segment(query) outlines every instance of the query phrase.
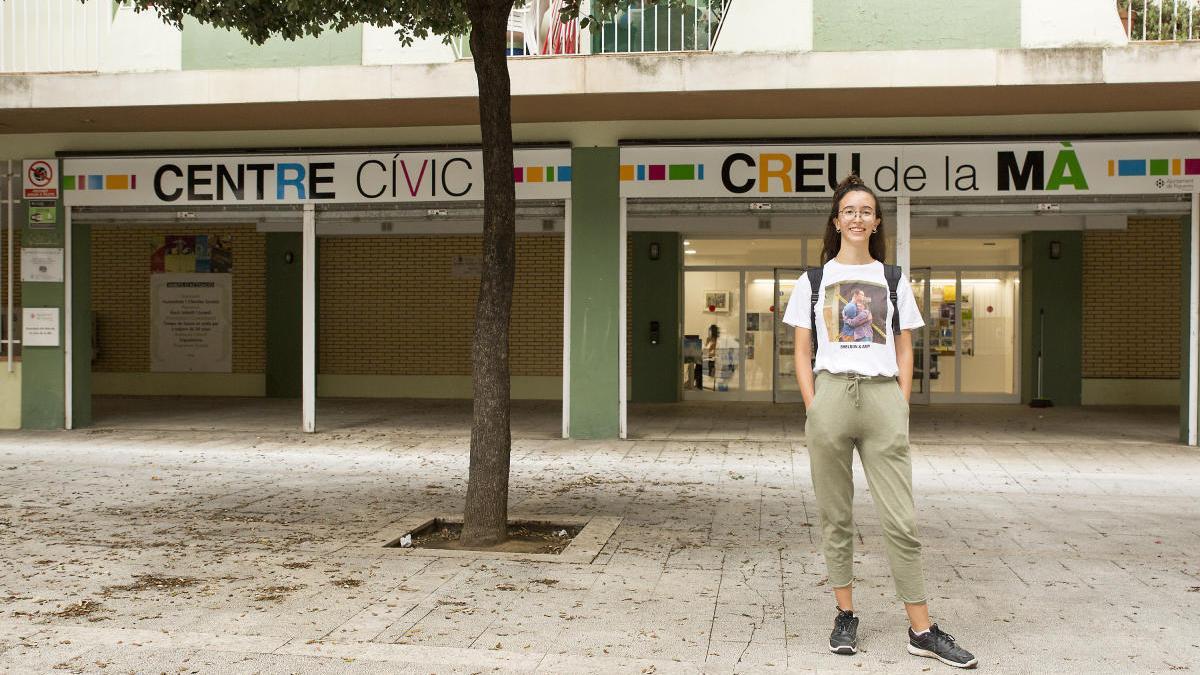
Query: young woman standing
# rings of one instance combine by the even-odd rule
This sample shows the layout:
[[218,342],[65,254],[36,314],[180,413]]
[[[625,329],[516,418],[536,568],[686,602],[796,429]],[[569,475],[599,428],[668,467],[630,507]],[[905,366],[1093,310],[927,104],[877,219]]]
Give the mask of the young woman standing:
[[[911,329],[925,325],[906,278],[900,276],[893,308],[885,275],[883,219],[876,195],[853,174],[836,188],[824,238],[823,265],[813,327],[812,290],[807,273],[798,280],[782,321],[795,327],[795,370],[807,412],[805,430],[822,532],[823,550],[838,609],[830,639],[830,651],[843,654],[856,654],[858,617],[854,616],[852,559],[854,538],[852,453],[856,447],[881,521],[887,553],[898,597],[903,603],[910,622],[908,652],[962,668],[976,667],[977,659],[931,622],[926,601],[920,543],[917,537],[908,436],[913,357]],[[857,307],[846,314],[860,313],[868,297],[874,309],[870,330],[854,333],[867,339],[839,341],[844,308],[851,303]],[[817,358],[812,362],[812,331],[817,335]],[[892,315],[898,311],[900,332],[894,335]]]

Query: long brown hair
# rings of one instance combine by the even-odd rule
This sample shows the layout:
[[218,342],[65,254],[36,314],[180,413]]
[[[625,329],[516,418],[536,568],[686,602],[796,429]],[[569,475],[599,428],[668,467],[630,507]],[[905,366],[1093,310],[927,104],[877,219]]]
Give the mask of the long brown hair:
[[841,236],[836,227],[842,199],[852,191],[861,191],[870,195],[875,203],[875,210],[879,223],[869,239],[868,252],[872,258],[881,262],[885,260],[885,242],[883,214],[878,197],[857,175],[851,173],[836,187],[832,199],[830,212],[825,230],[821,260],[822,265],[837,256],[841,247]]

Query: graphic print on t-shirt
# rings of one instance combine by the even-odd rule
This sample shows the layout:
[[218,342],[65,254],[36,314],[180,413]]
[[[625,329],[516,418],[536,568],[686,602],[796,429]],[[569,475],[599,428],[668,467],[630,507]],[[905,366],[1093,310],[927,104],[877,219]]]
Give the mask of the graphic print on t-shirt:
[[886,344],[886,328],[888,293],[886,286],[870,282],[855,280],[836,283],[825,287],[824,319],[830,342],[847,343]]

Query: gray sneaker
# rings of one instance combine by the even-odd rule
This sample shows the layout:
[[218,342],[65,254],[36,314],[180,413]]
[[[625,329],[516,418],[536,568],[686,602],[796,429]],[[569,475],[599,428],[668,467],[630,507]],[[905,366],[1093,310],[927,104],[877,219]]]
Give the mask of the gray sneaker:
[[945,664],[960,668],[975,668],[977,664],[977,658],[969,652],[957,645],[954,637],[942,631],[935,623],[929,631],[920,636],[916,635],[910,627],[908,632],[909,642],[907,649],[911,654],[924,657],[935,658]]
[[834,627],[830,637],[829,645],[831,653],[851,655],[857,653],[857,630],[859,619],[853,615],[853,611],[844,611],[839,608]]

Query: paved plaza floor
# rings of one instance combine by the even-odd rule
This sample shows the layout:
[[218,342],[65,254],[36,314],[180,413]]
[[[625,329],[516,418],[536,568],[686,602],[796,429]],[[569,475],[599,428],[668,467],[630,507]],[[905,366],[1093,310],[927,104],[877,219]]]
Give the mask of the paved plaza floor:
[[[15,672],[532,672],[951,672],[947,666],[906,654],[904,614],[894,596],[873,504],[858,467],[856,568],[862,652],[852,657],[830,655],[825,647],[834,607],[821,556],[800,410],[783,406],[641,406],[630,409],[631,440],[595,442],[558,439],[559,404],[516,404],[510,513],[621,517],[620,525],[590,563],[420,556],[376,546],[373,537],[393,523],[423,512],[460,512],[467,474],[469,403],[321,401],[318,434],[297,434],[293,402],[98,399],[95,427],[71,432],[1,432],[0,450],[0,670]],[[980,669],[1000,673],[1200,672],[1200,451],[1177,444],[1177,410],[1150,408],[1032,410],[1016,406],[954,406],[913,409],[914,480],[934,619],[980,657]]]

